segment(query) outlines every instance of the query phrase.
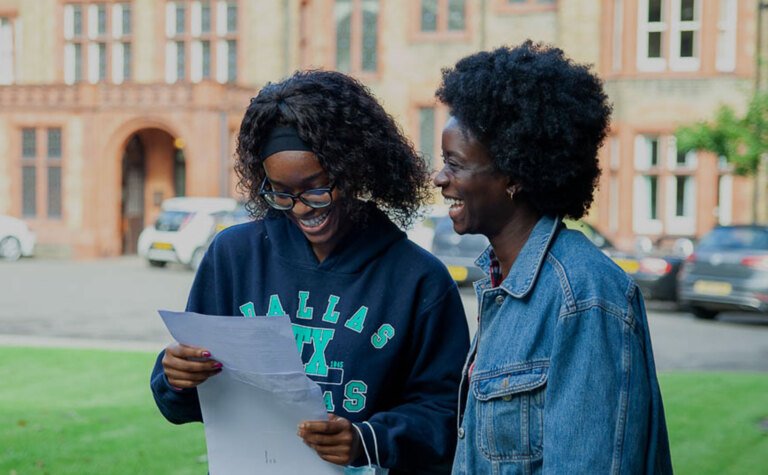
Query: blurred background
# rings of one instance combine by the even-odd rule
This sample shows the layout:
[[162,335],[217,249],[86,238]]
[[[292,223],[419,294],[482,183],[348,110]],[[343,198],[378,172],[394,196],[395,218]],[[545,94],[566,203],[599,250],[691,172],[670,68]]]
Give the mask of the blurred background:
[[0,0],[0,213],[22,218],[36,234],[38,256],[104,257],[135,253],[139,231],[156,221],[163,199],[176,196],[236,196],[232,162],[235,139],[245,107],[261,85],[302,68],[336,69],[353,74],[370,87],[433,166],[440,167],[440,133],[448,112],[433,99],[442,68],[473,52],[530,38],[560,46],[576,61],[590,63],[605,82],[614,110],[611,132],[601,153],[603,174],[596,202],[588,219],[619,247],[632,247],[638,234],[653,239],[666,235],[698,237],[716,225],[767,220],[765,162],[741,177],[726,157],[707,151],[681,151],[674,134],[680,126],[712,120],[723,104],[742,114],[765,81],[763,11],[756,0],[301,0],[122,1]]
[[[767,1],[745,0],[0,0],[0,473],[205,473],[205,449],[200,426],[172,427],[155,410],[146,385],[154,353],[169,340],[154,310],[183,308],[194,271],[214,234],[225,227],[246,219],[232,166],[236,137],[245,107],[261,86],[304,68],[334,69],[351,74],[370,87],[433,168],[441,167],[440,136],[449,111],[434,99],[441,69],[476,51],[533,39],[561,47],[574,61],[593,64],[615,108],[610,132],[600,153],[602,173],[594,205],[585,220],[567,224],[585,234],[640,284],[646,299],[669,420],[675,469],[680,473],[768,473],[768,149]],[[434,209],[409,232],[412,238],[440,257],[460,284],[470,326],[476,314],[471,281],[477,275],[472,261],[487,243],[457,236],[445,219],[437,191]]]

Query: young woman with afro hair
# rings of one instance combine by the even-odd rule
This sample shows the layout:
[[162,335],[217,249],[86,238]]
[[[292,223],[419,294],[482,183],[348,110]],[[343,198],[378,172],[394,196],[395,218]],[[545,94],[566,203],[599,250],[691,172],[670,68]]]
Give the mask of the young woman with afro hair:
[[479,302],[479,327],[462,372],[458,442],[453,470],[454,474],[611,473],[671,473],[668,439],[643,299],[635,283],[581,233],[564,228],[562,218],[582,219],[592,202],[599,172],[597,153],[606,134],[611,110],[600,80],[586,66],[574,63],[560,49],[527,42],[513,48],[505,47],[465,57],[444,72],[437,96],[451,111],[441,139],[445,165],[433,179],[449,205],[449,214],[457,233],[484,234],[491,244],[477,262],[490,276],[474,284]]
[[[238,136],[236,169],[255,221],[227,228],[216,237],[198,271],[188,301],[187,310],[205,314],[245,316],[261,315],[289,317],[307,375],[320,386],[329,416],[327,420],[301,422],[297,435],[324,460],[341,466],[388,468],[389,473],[450,473],[455,445],[459,379],[469,342],[467,323],[457,288],[443,264],[408,239],[398,227],[410,224],[430,195],[427,167],[393,120],[361,83],[339,72],[301,71],[281,82],[266,85],[248,105]],[[223,370],[207,349],[173,344],[159,355],[151,385],[159,408],[171,422],[201,421],[196,386]]]

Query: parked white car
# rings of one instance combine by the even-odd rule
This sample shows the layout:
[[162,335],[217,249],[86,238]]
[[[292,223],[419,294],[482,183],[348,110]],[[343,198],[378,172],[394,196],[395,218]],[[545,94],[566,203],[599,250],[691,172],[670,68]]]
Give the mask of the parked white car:
[[23,256],[32,256],[34,252],[36,237],[25,222],[15,217],[0,215],[0,260],[13,261],[17,260]]
[[179,197],[165,200],[161,206],[161,213],[154,225],[144,229],[138,238],[138,252],[152,267],[163,267],[169,262],[180,263],[196,270],[205,253],[207,243],[212,234],[216,233],[217,216],[235,210],[238,204],[236,200],[228,198]]

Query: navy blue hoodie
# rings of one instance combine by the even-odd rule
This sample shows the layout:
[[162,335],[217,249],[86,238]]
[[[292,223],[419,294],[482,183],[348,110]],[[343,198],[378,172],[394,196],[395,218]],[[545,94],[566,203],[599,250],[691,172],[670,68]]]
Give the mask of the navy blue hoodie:
[[[213,315],[289,315],[307,375],[321,386],[328,411],[357,423],[374,463],[392,469],[392,473],[448,473],[455,446],[457,398],[460,374],[468,348],[468,329],[458,290],[441,262],[413,243],[379,210],[372,208],[366,226],[352,231],[321,264],[300,230],[283,215],[228,228],[217,236],[197,272],[186,310]],[[202,420],[196,389],[178,391],[170,388],[161,366],[162,352],[153,371],[151,385],[158,407],[169,421],[179,423]],[[359,466],[368,462],[363,455],[352,463]]]

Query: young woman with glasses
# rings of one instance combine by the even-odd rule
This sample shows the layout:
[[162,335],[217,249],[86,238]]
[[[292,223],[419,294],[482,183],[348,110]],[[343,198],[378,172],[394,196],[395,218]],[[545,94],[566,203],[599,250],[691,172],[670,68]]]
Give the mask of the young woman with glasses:
[[[457,288],[442,264],[409,240],[397,225],[408,226],[430,195],[427,168],[392,119],[362,84],[338,72],[300,72],[279,83],[266,85],[250,103],[239,131],[236,170],[255,221],[226,229],[217,236],[199,268],[186,308],[193,312],[220,315],[288,315],[308,374],[323,390],[329,420],[302,422],[298,435],[325,460],[340,465],[376,465],[397,473],[449,473],[455,443],[457,398],[462,363],[468,347],[468,329]],[[222,369],[205,349],[172,345],[159,355],[152,377],[152,389],[161,412],[172,422],[200,421],[201,416],[195,387]]]

